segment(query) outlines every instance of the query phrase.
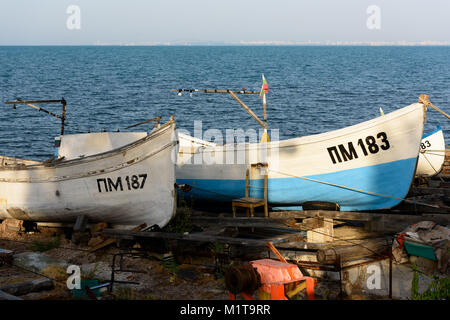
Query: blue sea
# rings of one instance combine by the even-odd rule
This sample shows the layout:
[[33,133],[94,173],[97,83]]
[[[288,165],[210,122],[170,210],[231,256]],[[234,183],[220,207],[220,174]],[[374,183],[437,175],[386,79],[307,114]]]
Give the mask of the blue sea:
[[[239,89],[260,90],[262,82],[261,73],[265,74],[269,87],[267,112],[269,129],[279,129],[280,139],[309,135],[346,127],[379,116],[380,106],[387,113],[415,102],[421,93],[429,94],[431,102],[450,114],[450,47],[391,47],[337,46],[175,46],[137,47],[75,46],[59,47],[0,47],[0,154],[43,161],[54,154],[54,137],[60,133],[60,120],[20,104],[15,109],[3,102],[16,99],[59,99],[63,96],[67,101],[67,119],[66,134],[103,131],[125,131],[124,127],[161,115],[165,122],[173,113],[179,127],[193,132],[194,120],[202,120],[204,130],[212,128],[220,130],[242,128],[259,130],[259,125],[227,94],[185,94],[180,96],[169,90],[175,88],[223,89]],[[436,111],[429,110],[425,131],[432,131],[438,123],[443,127],[446,141],[450,141],[450,122]],[[262,100],[256,95],[242,96],[242,100],[262,118]],[[58,104],[39,105],[54,113],[60,113],[62,107]],[[131,129],[135,131],[149,130],[149,125]]]

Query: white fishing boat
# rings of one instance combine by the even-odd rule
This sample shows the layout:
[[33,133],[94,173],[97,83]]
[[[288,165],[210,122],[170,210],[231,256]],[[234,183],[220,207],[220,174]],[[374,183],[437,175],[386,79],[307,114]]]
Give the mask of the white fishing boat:
[[[162,227],[168,223],[174,214],[176,205],[175,192],[175,164],[178,140],[175,129],[175,123],[173,119],[148,134],[129,134],[115,137],[110,133],[92,133],[61,136],[60,157],[55,161],[42,162],[12,158],[4,156],[0,156],[0,219],[12,218],[16,219],[43,222],[73,222],[79,215],[85,215],[91,221],[104,221],[115,225],[134,226],[145,223],[149,226],[156,225]],[[108,144],[108,141],[119,139],[118,143]]]
[[[426,113],[426,106],[422,103],[416,103],[385,115],[356,125],[334,131],[286,140],[263,143],[252,143],[217,145],[188,136],[180,134],[180,149],[176,173],[177,183],[189,185],[192,189],[183,195],[188,199],[220,201],[230,201],[234,199],[244,197],[246,169],[251,169],[251,164],[260,163],[268,163],[268,203],[274,206],[300,206],[307,201],[318,201],[338,204],[342,211],[374,210],[390,208],[400,203],[407,194],[415,173]],[[252,171],[249,197],[263,198],[263,177]]]
[[444,163],[445,157],[445,142],[443,133],[442,129],[439,124],[434,131],[428,133],[423,136],[420,144],[420,148],[419,159],[416,174],[416,176],[421,177],[429,177],[434,176],[441,172]]

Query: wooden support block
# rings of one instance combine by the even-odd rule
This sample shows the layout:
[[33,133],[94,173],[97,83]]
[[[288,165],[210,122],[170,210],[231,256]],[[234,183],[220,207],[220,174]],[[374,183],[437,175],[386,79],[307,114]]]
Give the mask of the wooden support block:
[[108,227],[108,224],[105,222],[100,222],[90,227],[90,230],[91,234],[96,234],[94,233],[100,232]]
[[0,231],[5,232],[7,231],[18,232],[24,231],[23,222],[23,220],[13,219],[5,219],[0,225]]
[[303,219],[302,222],[301,226],[304,230],[320,228],[324,227],[324,219],[322,218],[305,218],[307,219]]
[[82,215],[81,215],[77,217],[75,224],[73,228],[73,231],[78,231],[82,232],[86,230],[88,220],[86,216]]
[[87,244],[89,240],[90,234],[86,229],[88,220],[86,216],[82,215],[81,215],[77,217],[75,224],[73,228],[72,237],[71,239],[72,243],[77,244]]
[[321,227],[312,229],[307,231],[307,241],[310,242],[319,242],[317,243],[325,242],[329,242],[333,241],[334,236],[333,219],[327,218],[323,218],[323,226]]

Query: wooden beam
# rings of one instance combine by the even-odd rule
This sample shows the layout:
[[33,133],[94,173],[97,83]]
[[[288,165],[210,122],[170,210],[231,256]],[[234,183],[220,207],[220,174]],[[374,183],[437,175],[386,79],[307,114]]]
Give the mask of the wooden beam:
[[354,260],[370,256],[380,256],[386,254],[390,247],[391,246],[390,241],[384,238],[377,239],[367,240],[359,244],[346,246],[327,248],[329,249],[319,249],[316,256],[319,263],[328,264],[333,264],[340,258],[341,261],[347,261]]
[[258,217],[248,218],[250,217],[213,217],[191,216],[191,222],[201,226],[242,227],[268,228],[272,227],[277,228],[282,228],[288,226],[295,223],[297,220],[289,218],[283,219],[277,219]]
[[[187,92],[192,93],[190,92],[210,93],[228,93],[232,90],[224,89],[171,89],[172,92]],[[254,91],[243,89],[241,90],[233,90],[234,93],[239,94],[260,94],[260,91]]]
[[18,100],[14,101],[8,101],[4,103],[6,104],[21,104],[46,103],[62,103],[66,100]]
[[429,195],[442,194],[446,196],[450,196],[450,188],[439,188],[421,187],[412,187],[408,195],[408,197],[415,196]]
[[[64,98],[60,100],[22,100],[18,99],[15,101],[8,101],[4,103],[6,104],[10,104],[14,105],[14,109],[15,109],[15,105],[19,104],[23,104],[33,108],[41,112],[41,111],[48,114],[61,120],[61,135],[64,135],[64,131],[66,116],[66,101]],[[62,105],[62,114],[61,116],[33,104],[38,104],[40,103],[61,103]]]
[[329,243],[316,243],[301,241],[294,241],[287,243],[283,243],[277,244],[277,246],[280,250],[299,251],[309,250],[313,251],[324,248],[330,245]]
[[385,223],[393,221],[395,222],[400,221],[412,224],[424,220],[430,220],[442,225],[446,225],[450,224],[450,215],[444,214],[431,214],[413,215],[399,214],[391,213],[393,214],[379,213],[355,212],[334,211],[318,210],[311,210],[307,211],[274,211],[270,213],[271,218],[305,218],[316,217],[329,218],[346,221],[371,221],[375,219],[383,219]]
[[[267,239],[255,239],[237,238],[229,237],[198,233],[186,234],[163,232],[145,232],[111,229],[105,229],[102,233],[106,236],[114,238],[133,240],[144,239],[167,239],[182,240],[206,242],[222,243],[251,246],[264,247],[266,246]],[[269,239],[272,243],[288,242],[295,236],[299,236],[296,234],[287,234],[289,235],[277,236]]]
[[[100,249],[110,245],[116,242],[116,239],[106,239],[106,240],[90,249],[89,252],[91,253],[96,251]],[[144,229],[147,225],[144,223],[130,230],[131,232],[136,231],[138,231]],[[109,229],[103,229],[103,231],[107,230]],[[113,230],[115,229],[111,229],[109,230]],[[133,239],[131,236],[131,240]]]
[[267,245],[270,249],[278,258],[281,262],[287,263],[286,259],[282,256],[280,252],[275,248],[273,244],[269,241],[268,243],[267,241]]
[[259,118],[246,104],[239,99],[233,91],[229,91],[228,93],[247,111],[264,129],[267,129],[267,127],[266,123],[265,123],[259,119]]

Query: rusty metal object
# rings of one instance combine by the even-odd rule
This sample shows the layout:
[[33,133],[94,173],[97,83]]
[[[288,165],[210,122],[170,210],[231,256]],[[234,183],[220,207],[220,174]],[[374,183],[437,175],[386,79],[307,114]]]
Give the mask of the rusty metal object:
[[229,267],[225,275],[225,281],[226,287],[228,291],[234,294],[242,293],[243,292],[247,294],[252,295],[261,285],[261,280],[260,276],[256,270],[251,265],[247,264],[245,265],[237,266],[233,266]]

